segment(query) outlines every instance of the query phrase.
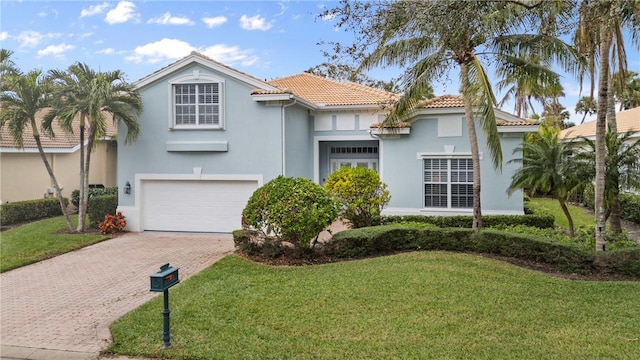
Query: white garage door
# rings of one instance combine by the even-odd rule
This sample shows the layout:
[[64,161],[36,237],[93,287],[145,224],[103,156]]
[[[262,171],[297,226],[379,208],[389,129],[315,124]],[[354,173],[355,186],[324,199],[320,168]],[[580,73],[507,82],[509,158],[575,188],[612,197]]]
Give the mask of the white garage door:
[[155,180],[153,181],[144,181],[142,185],[142,213],[144,230],[206,232],[230,232],[241,228],[241,213],[251,195],[258,187],[258,181],[214,180]]

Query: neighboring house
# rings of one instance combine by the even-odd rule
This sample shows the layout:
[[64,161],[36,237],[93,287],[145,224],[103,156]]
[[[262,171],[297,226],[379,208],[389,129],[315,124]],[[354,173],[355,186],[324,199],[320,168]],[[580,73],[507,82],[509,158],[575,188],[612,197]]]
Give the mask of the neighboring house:
[[[616,113],[616,125],[618,134],[622,134],[631,131],[632,133],[630,140],[635,141],[640,138],[640,107],[626,110]],[[578,143],[582,138],[586,138],[595,142],[596,126],[596,121],[594,119],[579,125],[562,130],[560,134],[561,141],[566,142],[574,142]],[[621,191],[626,192],[631,192],[636,193],[636,191],[628,188],[622,188]],[[588,145],[582,144],[588,149]]]
[[[382,129],[375,125],[384,119],[389,105],[398,98],[395,94],[353,83],[342,83],[306,73],[268,81],[264,81],[226,66],[197,53],[192,54],[136,82],[144,103],[144,112],[139,118],[142,132],[136,142],[124,146],[124,134],[119,134],[118,172],[119,208],[127,218],[127,229],[133,231],[155,230],[176,231],[228,232],[241,228],[241,212],[253,191],[278,175],[306,177],[322,185],[331,172],[342,166],[364,166],[376,170],[388,185],[392,198],[386,214],[472,214],[472,164],[462,99],[456,96],[446,95],[425,102],[425,106],[400,129]],[[505,162],[501,173],[494,170],[485,146],[481,145],[483,214],[523,214],[522,192],[508,196],[506,190],[518,165],[508,162],[526,132],[537,132],[537,125],[496,109]],[[484,135],[479,130],[479,143],[484,144]],[[128,183],[132,189],[128,194],[124,190]]]
[[[0,198],[2,203],[38,199],[45,197],[55,196],[52,182],[39,153],[30,127],[26,128],[23,135],[23,149],[17,148],[7,126],[0,130]],[[55,138],[48,137],[45,132],[40,131],[42,146],[59,184],[63,187],[63,196],[70,197],[73,190],[80,188],[80,151],[79,132],[76,128],[73,134],[67,133],[54,123]],[[102,184],[108,187],[116,186],[117,156],[117,145],[115,138],[117,126],[111,121],[107,121],[108,127],[107,136],[97,144],[92,154],[89,184]],[[46,110],[38,113],[36,122],[40,124]]]
[[[629,131],[634,131],[634,134],[632,138],[636,138],[640,137],[640,106],[632,109],[622,111],[616,113],[616,124],[618,133],[625,133]],[[593,119],[580,125],[575,126],[562,130],[560,134],[560,139],[568,141],[584,137],[595,141],[596,125],[595,119]]]

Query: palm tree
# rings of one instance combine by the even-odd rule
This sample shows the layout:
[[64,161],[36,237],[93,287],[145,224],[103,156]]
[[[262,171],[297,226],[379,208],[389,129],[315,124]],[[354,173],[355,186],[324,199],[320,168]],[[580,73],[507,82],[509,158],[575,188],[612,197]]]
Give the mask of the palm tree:
[[542,127],[536,137],[532,136],[530,140],[514,150],[514,154],[522,154],[522,158],[509,161],[523,164],[513,176],[507,192],[511,195],[515,190],[524,188],[528,189],[534,193],[538,191],[549,194],[559,202],[561,208],[569,223],[569,234],[572,238],[575,234],[573,220],[567,206],[569,199],[582,183],[588,181],[578,175],[577,164],[572,161],[573,149],[571,145],[559,141],[559,129],[552,127]]
[[[595,198],[596,226],[596,251],[602,251],[606,250],[606,234],[605,229],[606,215],[605,192],[606,170],[606,128],[608,123],[610,128],[615,129],[615,112],[611,110],[611,105],[608,98],[613,96],[614,91],[608,91],[612,84],[611,73],[617,73],[623,80],[626,75],[626,54],[623,39],[622,28],[630,29],[633,38],[637,39],[640,34],[640,8],[635,0],[603,0],[601,1],[584,1],[580,3],[579,12],[579,20],[574,37],[574,42],[579,50],[589,58],[589,66],[584,70],[589,72],[591,80],[591,97],[593,97],[596,63],[598,70],[598,105],[596,121]],[[611,64],[617,64],[619,70],[615,72]]]
[[[461,1],[391,2],[383,5],[373,18],[379,22],[380,37],[375,41],[375,48],[362,62],[361,67],[366,69],[378,66],[408,66],[403,79],[408,87],[385,121],[388,125],[400,121],[419,107],[430,82],[446,75],[452,66],[460,70],[460,88],[463,98],[473,164],[473,228],[478,231],[482,226],[480,190],[480,160],[476,130],[476,120],[486,135],[487,145],[495,169],[502,169],[502,155],[494,110],[496,102],[485,66],[494,60],[498,67],[502,67],[503,75],[513,74],[534,79],[542,86],[556,81],[558,75],[550,70],[548,54],[566,53],[566,45],[553,37],[515,33],[523,24],[536,19],[522,4],[497,1]],[[347,2],[343,16],[350,16],[354,8],[352,2]]]
[[[137,116],[142,112],[142,102],[140,96],[133,86],[125,81],[123,73],[117,70],[110,72],[97,72],[81,62],[70,66],[66,72],[55,70],[49,73],[57,83],[55,93],[54,110],[45,117],[46,128],[51,129],[52,122],[57,119],[64,130],[73,131],[74,121],[79,117],[79,127],[81,144],[80,161],[80,191],[78,231],[83,233],[87,207],[89,175],[91,152],[99,139],[105,135],[106,129],[107,114],[111,114],[111,120],[115,122],[120,121],[127,127],[126,143],[130,142],[136,139],[140,131]],[[83,147],[86,139],[86,151]]]
[[640,79],[635,71],[627,71],[624,80],[620,74],[614,74],[613,79],[613,87],[616,100],[620,102],[620,111],[634,108],[640,106]]
[[[609,221],[612,232],[621,232],[622,227],[619,221],[619,213],[617,219],[614,215],[616,211],[620,211],[617,202],[621,188],[636,190],[640,189],[640,139],[634,139],[634,130],[621,134],[608,128],[605,139],[606,149],[605,168],[606,172],[605,181],[605,221]],[[587,177],[592,179],[595,174],[595,168],[593,165],[595,161],[595,151],[596,145],[594,141],[584,137],[579,140],[584,141],[587,150],[580,153],[580,157],[590,164],[591,171]]]
[[10,76],[19,74],[20,70],[16,66],[15,62],[11,58],[13,54],[13,51],[2,48],[0,51],[0,91],[5,90],[7,84],[5,79]]
[[23,133],[27,127],[31,128],[38,151],[52,182],[69,230],[73,232],[73,225],[67,211],[61,189],[43,149],[40,136],[39,124],[36,123],[36,113],[48,108],[50,104],[51,83],[45,78],[40,70],[34,70],[24,74],[19,74],[6,77],[6,88],[0,92],[0,101],[2,109],[0,113],[0,127],[8,126],[16,146],[23,148]]

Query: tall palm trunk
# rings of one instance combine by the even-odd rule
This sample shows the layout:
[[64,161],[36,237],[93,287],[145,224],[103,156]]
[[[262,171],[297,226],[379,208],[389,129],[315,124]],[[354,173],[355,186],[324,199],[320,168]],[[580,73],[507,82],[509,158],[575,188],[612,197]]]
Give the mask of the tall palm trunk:
[[596,122],[596,169],[595,184],[596,246],[596,251],[606,251],[606,214],[605,199],[604,195],[605,191],[605,176],[606,170],[605,166],[606,150],[605,140],[606,132],[606,119],[608,95],[609,61],[608,53],[610,48],[611,39],[606,22],[601,25],[599,47],[600,45],[600,56],[598,88],[598,108]]
[[[614,179],[611,183],[612,189],[612,195],[609,212],[609,220],[610,228],[613,233],[621,233],[622,229],[620,207],[620,200],[619,195],[620,191],[619,184],[619,176],[620,178],[619,169],[614,164],[610,164],[610,168],[608,169],[609,175]],[[607,126],[612,133],[617,134],[617,125],[615,109],[614,91],[612,81],[613,75],[609,74],[608,90],[607,113]],[[611,150],[607,148],[607,153],[611,152]],[[616,156],[613,153],[612,156]]]
[[473,217],[472,230],[479,231],[482,227],[481,202],[481,187],[480,166],[480,162],[477,135],[476,133],[475,124],[469,79],[468,68],[468,64],[462,62],[460,65],[461,73],[462,90],[465,109],[465,114],[468,130],[472,157],[473,171]]
[[85,160],[85,146],[84,142],[85,136],[85,115],[81,113],[80,120],[80,187],[79,202],[78,217],[77,232],[84,232],[84,226],[86,215],[88,196],[87,188],[85,179],[86,169],[84,168]]
[[70,217],[66,209],[66,205],[58,182],[55,176],[48,160],[45,154],[42,146],[40,137],[35,118],[32,118],[30,122],[33,130],[33,136],[37,146],[39,153],[56,191],[56,195],[59,201],[63,215],[67,224],[69,231],[73,231],[73,225]]

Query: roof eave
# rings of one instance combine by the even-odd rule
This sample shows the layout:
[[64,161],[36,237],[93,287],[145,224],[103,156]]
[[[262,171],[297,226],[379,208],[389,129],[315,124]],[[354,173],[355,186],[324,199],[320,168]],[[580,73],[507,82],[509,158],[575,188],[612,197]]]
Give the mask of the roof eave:
[[502,125],[498,126],[498,132],[501,133],[533,133],[537,132],[539,128],[539,124],[533,124],[531,125]]

